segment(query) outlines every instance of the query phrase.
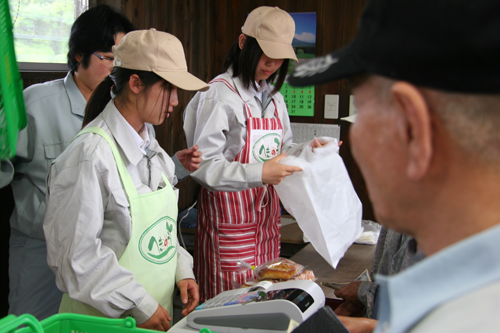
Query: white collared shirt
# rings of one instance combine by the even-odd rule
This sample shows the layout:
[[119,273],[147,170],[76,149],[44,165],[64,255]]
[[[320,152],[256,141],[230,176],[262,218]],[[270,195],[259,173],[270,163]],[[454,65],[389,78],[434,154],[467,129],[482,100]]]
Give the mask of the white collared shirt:
[[[90,305],[110,317],[118,317],[128,309],[139,323],[152,316],[159,305],[135,279],[131,272],[120,266],[118,262],[130,240],[132,227],[128,200],[122,184],[110,146],[101,136],[93,133],[87,133],[75,139],[61,155],[51,164],[47,181],[47,209],[44,224],[48,255],[48,264],[55,273],[57,286],[72,298]],[[102,128],[115,142],[128,171],[139,194],[148,193],[167,186],[173,186],[178,182],[174,172],[174,162],[151,135],[148,149],[157,152],[150,159],[150,166],[148,169],[148,156],[144,155],[129,130],[123,123],[124,119],[111,100],[102,113],[88,125]],[[176,281],[195,277],[192,271],[193,260],[187,251],[178,245],[178,258],[176,272],[170,272],[176,275]],[[169,184],[164,183],[162,172],[167,177]]]
[[[256,81],[255,80],[255,84],[257,88],[258,89],[254,89],[255,91],[255,97],[258,98],[259,101],[262,102],[262,98],[263,92],[267,87],[267,82],[265,81],[264,80],[262,86]],[[252,89],[253,89],[253,87],[249,88]]]
[[124,122],[124,126],[129,130],[130,134],[143,154],[147,155],[146,154],[146,150],[145,149],[149,146],[150,142],[149,135],[150,128],[146,125],[142,128],[140,132],[137,132],[126,120],[120,112],[119,115],[122,119]]
[[[426,332],[496,332],[498,328],[497,318],[500,281],[500,252],[497,247],[500,236],[500,224],[453,244],[411,266],[404,271],[390,277],[377,275],[376,280],[380,286],[378,296],[379,300],[378,325],[374,332],[379,333]],[[491,297],[484,297],[487,293]]]
[[[271,96],[274,103],[269,103],[264,111],[259,101],[255,98],[257,93],[253,87],[245,88],[239,78],[232,77],[232,73],[229,71],[216,77],[227,80],[240,94],[241,98],[221,82],[212,83],[209,90],[205,92],[198,92],[185,109],[184,116],[184,129],[188,146],[197,145],[202,153],[202,162],[199,169],[191,174],[196,181],[209,190],[224,191],[239,191],[251,188],[263,186],[262,179],[262,163],[244,164],[237,162],[232,162],[244,146],[247,136],[247,129],[246,124],[247,116],[242,99],[246,102],[253,117],[264,118],[275,118],[275,104],[277,109],[277,113],[283,125],[283,151],[287,152],[293,146],[290,122],[285,102],[282,96],[279,92]],[[266,84],[259,88],[270,93],[273,87]]]

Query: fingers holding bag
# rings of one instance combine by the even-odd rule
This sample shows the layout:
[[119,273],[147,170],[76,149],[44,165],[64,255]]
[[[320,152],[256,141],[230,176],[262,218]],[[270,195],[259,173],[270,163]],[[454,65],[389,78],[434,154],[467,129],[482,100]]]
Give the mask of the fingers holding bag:
[[262,181],[264,184],[277,185],[286,177],[291,175],[296,172],[303,171],[300,167],[296,166],[292,166],[279,163],[280,160],[287,156],[284,153],[272,159],[267,161],[263,164],[262,175]]

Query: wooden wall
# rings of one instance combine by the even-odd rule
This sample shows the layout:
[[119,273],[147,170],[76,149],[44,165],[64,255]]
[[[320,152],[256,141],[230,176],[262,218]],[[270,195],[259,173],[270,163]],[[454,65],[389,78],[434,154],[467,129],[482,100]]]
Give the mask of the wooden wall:
[[[285,0],[185,0],[168,1],[156,0],[144,1],[112,0],[96,0],[97,3],[107,3],[118,7],[139,29],[154,28],[174,34],[181,40],[184,46],[190,72],[202,79],[208,81],[219,74],[227,52],[240,33],[247,14],[258,6],[277,6],[289,12],[317,12],[316,55],[323,55],[346,45],[355,37],[358,21],[367,0],[325,0],[307,1]],[[324,94],[340,94],[339,111],[341,117],[348,116],[350,90],[346,81],[342,80],[316,87],[315,106],[315,117],[291,117],[291,122],[339,124],[339,120],[324,119]],[[182,92],[176,114],[157,129],[159,142],[170,154],[186,146],[182,127],[182,112],[194,93]],[[342,121],[341,139],[344,143],[340,150],[364,208],[364,218],[373,220],[373,213],[362,177],[350,153],[348,135],[349,124]],[[181,190],[180,209],[187,207],[195,200],[199,187],[190,179],[179,184]]]
[[[355,37],[358,21],[364,6],[368,0],[325,0],[307,1],[285,0],[122,0],[90,0],[91,5],[104,3],[112,6],[128,17],[138,29],[154,28],[174,34],[182,41],[185,50],[189,71],[201,79],[207,81],[219,74],[227,52],[240,33],[247,14],[258,6],[277,6],[289,12],[317,12],[316,55],[324,55],[346,45]],[[334,124],[341,124],[341,139],[344,143],[340,151],[355,187],[363,204],[364,219],[373,219],[372,207],[367,195],[365,185],[357,166],[350,153],[348,135],[349,123],[342,121],[323,118],[325,94],[339,94],[339,114],[341,118],[348,115],[350,90],[346,80],[316,86],[314,117],[291,116],[291,122]],[[194,96],[193,92],[179,91],[179,105],[173,115],[164,123],[156,128],[157,138],[164,149],[170,154],[187,147],[182,127],[182,113],[190,99]],[[179,209],[184,209],[195,202],[199,187],[192,179],[188,179],[178,184],[180,193]],[[26,87],[34,83],[65,77],[65,73],[21,73]]]

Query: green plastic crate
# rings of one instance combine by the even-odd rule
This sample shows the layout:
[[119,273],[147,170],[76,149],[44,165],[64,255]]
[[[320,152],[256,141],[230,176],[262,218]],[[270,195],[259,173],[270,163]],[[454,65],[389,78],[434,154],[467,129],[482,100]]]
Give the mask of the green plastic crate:
[[26,126],[27,120],[23,96],[22,92],[23,88],[23,84],[19,72],[14,49],[13,29],[11,19],[8,0],[0,0],[0,160],[9,159],[15,155],[17,143],[18,132]]
[[[115,319],[68,313],[59,313],[39,322],[33,315],[28,314],[24,314],[20,316],[10,315],[0,320],[0,333],[134,333],[157,332],[150,330],[136,327],[136,322],[134,318],[130,317],[122,319]],[[209,329],[203,328],[199,333],[212,333]],[[18,328],[23,325],[27,327]]]
[[[149,332],[150,330],[141,329],[136,327],[135,319],[130,317],[123,319],[115,319],[96,317],[84,315],[68,313],[60,313],[52,316],[44,320],[39,321],[33,316],[29,314],[24,314],[20,316],[10,315],[0,320],[0,333],[7,333],[13,332],[20,333],[70,333],[75,332],[102,333],[106,332],[113,333],[122,333]],[[18,328],[22,325],[26,325],[28,327]]]

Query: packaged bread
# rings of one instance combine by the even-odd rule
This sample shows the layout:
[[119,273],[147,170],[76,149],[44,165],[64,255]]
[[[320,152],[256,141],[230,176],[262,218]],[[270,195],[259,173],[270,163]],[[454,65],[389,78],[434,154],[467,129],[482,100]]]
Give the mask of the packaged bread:
[[305,270],[300,274],[296,275],[293,277],[289,279],[284,280],[280,279],[267,279],[263,280],[251,279],[247,280],[241,287],[245,288],[248,287],[252,287],[263,281],[268,281],[272,283],[276,283],[281,282],[295,280],[305,280],[316,281],[316,278],[312,270]]
[[305,280],[316,281],[315,275],[314,274],[312,270],[304,270],[303,272],[291,278],[291,280]]
[[271,261],[265,263],[256,267],[254,271],[255,275],[258,280],[265,280],[263,279],[272,280],[283,280],[290,279],[295,276],[302,273],[305,268],[301,265],[296,263],[291,260],[283,258],[278,258]]

